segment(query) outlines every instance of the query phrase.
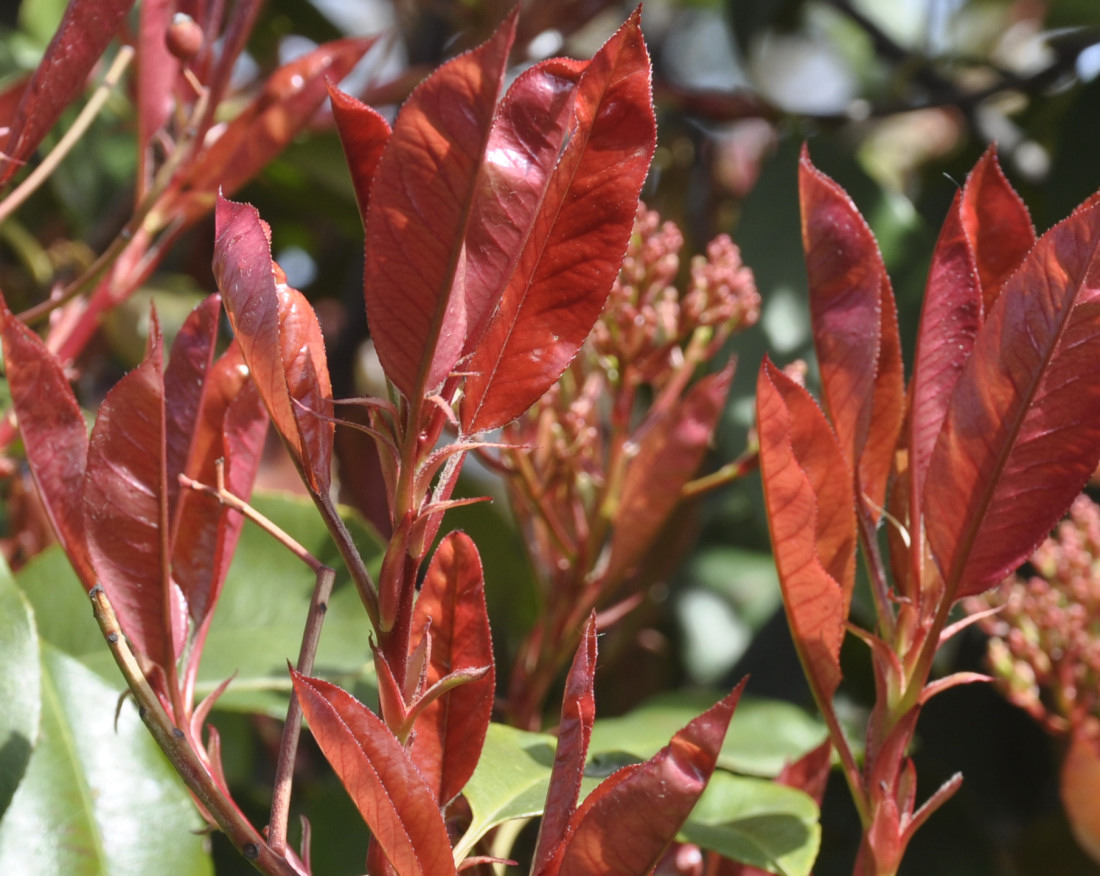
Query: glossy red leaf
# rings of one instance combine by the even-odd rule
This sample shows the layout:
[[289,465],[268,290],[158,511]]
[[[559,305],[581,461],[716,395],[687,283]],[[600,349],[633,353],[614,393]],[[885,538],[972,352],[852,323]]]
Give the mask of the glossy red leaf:
[[1035,243],[1036,236],[1025,204],[1006,179],[996,158],[995,146],[990,146],[968,176],[963,193],[961,213],[964,226],[974,254],[982,291],[984,312],[989,312],[1008,278],[1020,265]]
[[90,439],[83,493],[84,526],[92,564],[133,647],[164,668],[174,663],[182,646],[185,624],[181,593],[169,577],[169,523],[165,468],[165,408],[161,338],[155,320],[145,361],[116,384],[103,401]]
[[344,785],[378,844],[400,876],[442,876],[456,873],[447,831],[434,794],[409,758],[406,751],[381,720],[345,691],[324,681],[308,677],[291,670],[295,690],[318,745]]
[[589,795],[571,819],[570,830],[560,856],[560,866],[547,872],[556,876],[634,876],[651,872],[687,818],[710,778],[730,720],[744,686],[743,680],[732,692],[675,734],[669,744],[648,761],[621,769],[606,780]]
[[911,519],[918,520],[927,467],[957,380],[970,355],[983,318],[981,286],[971,239],[966,232],[963,216],[963,198],[960,192],[954,200],[943,225],[934,250],[923,302],[912,378],[909,445],[910,497],[916,501]]
[[329,82],[328,89],[333,113],[352,180],[361,216],[366,220],[372,182],[384,148],[392,131],[386,120],[374,109],[335,87]]
[[504,100],[489,143],[484,184],[475,203],[467,254],[467,287],[499,290],[499,305],[484,335],[470,331],[464,353],[472,354],[462,370],[468,373],[461,419],[467,434],[497,428],[522,413],[552,385],[575,355],[603,307],[630,238],[638,196],[655,149],[656,127],[652,106],[649,59],[641,31],[639,9],[588,63],[546,61],[519,77]]
[[95,584],[95,575],[86,546],[81,498],[88,446],[87,425],[60,363],[35,333],[13,316],[4,304],[0,310],[0,322],[7,380],[29,467],[52,527],[85,588],[90,590]]
[[242,352],[274,424],[300,466],[309,485],[316,493],[328,492],[334,431],[331,387],[320,328],[311,306],[301,293],[285,284],[285,277],[271,259],[268,230],[253,207],[219,198],[216,214],[214,273]]
[[413,629],[425,629],[430,639],[430,656],[425,683],[429,688],[451,673],[490,668],[486,675],[451,689],[426,707],[416,721],[414,738],[410,747],[411,758],[435,793],[438,804],[443,807],[459,794],[476,767],[492,715],[495,691],[494,661],[480,557],[473,541],[462,532],[448,534],[434,552],[414,610]]
[[184,183],[188,195],[194,200],[194,212],[205,212],[211,205],[219,191],[230,196],[277,156],[308,124],[327,97],[326,78],[338,82],[353,68],[374,43],[375,38],[347,38],[327,43],[281,67],[267,79],[263,92],[224,128],[220,136],[204,151],[191,167]]
[[[234,343],[210,368],[204,380],[202,397],[183,471],[194,480],[207,485],[216,485],[216,460],[222,460],[226,487],[231,493],[248,501],[259,465],[268,421],[263,403],[245,365],[238,346]],[[172,572],[174,578],[185,595],[190,616],[196,624],[204,623],[216,602],[244,522],[243,516],[228,509],[211,496],[191,490],[182,490],[173,506]],[[178,336],[173,346],[173,358],[179,343]]]
[[591,733],[595,718],[594,679],[597,656],[597,629],[594,611],[589,617],[566,679],[554,762],[532,868],[532,874],[542,874],[559,859],[558,853],[568,835],[570,821],[577,807]]
[[854,582],[856,531],[855,504],[848,463],[823,413],[806,391],[765,358],[757,382],[757,425],[760,443],[760,463],[769,527],[784,603],[794,642],[815,695],[823,705],[829,702],[841,679],[839,655]]
[[461,282],[467,257],[464,244],[473,196],[476,192],[517,18],[513,12],[485,44],[446,63],[416,88],[400,111],[376,172],[366,219],[365,298],[372,337],[386,375],[407,399],[416,399],[443,382],[459,358],[471,326],[483,325],[496,302],[487,300],[484,292],[469,295]]
[[1018,566],[1034,549],[1079,492],[1100,456],[1100,373],[1095,366],[1100,356],[1100,207],[1079,210],[1041,238],[1019,270],[1010,278],[980,331],[973,352],[957,384],[929,465],[924,492],[924,523],[930,545],[953,597],[978,593]]
[[85,88],[87,78],[114,36],[134,0],[70,0],[60,24],[22,96],[7,137],[0,152],[0,184],[7,182],[30,157],[64,110]]
[[875,238],[852,201],[838,184],[814,168],[804,147],[799,168],[803,242],[805,247],[815,348],[820,368],[825,402],[843,452],[859,473],[859,490],[870,499],[871,512],[876,520],[885,501],[886,486],[904,413],[904,385],[896,311],[892,290]]
[[714,432],[723,411],[733,373],[732,360],[721,372],[703,377],[686,395],[670,408],[658,412],[643,434],[636,437],[637,452],[627,465],[611,546],[605,580],[614,581],[630,572],[652,547],[655,539],[680,502],[682,488],[697,472],[710,446]]

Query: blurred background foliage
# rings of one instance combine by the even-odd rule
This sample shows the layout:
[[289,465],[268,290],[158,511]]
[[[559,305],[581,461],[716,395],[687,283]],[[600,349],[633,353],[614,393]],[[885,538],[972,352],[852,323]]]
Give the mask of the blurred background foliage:
[[[717,440],[712,468],[739,455],[748,441],[756,369],[765,350],[782,365],[800,357],[812,362],[798,214],[796,160],[806,142],[817,165],[848,189],[877,235],[898,296],[903,343],[910,355],[930,251],[950,200],[981,152],[996,142],[1004,169],[1044,231],[1100,186],[1100,4],[1093,0],[647,0],[643,20],[654,62],[660,145],[643,198],[684,230],[689,255],[721,231],[731,233],[754,272],[764,305],[760,324],[733,341],[739,364],[731,403]],[[599,695],[601,714],[610,717],[661,691],[700,685],[723,686],[751,671],[749,693],[811,705],[780,611],[757,478],[752,476],[683,510],[676,538],[683,558],[648,595],[647,606],[604,643]],[[902,873],[968,876],[1100,872],[1079,853],[1057,805],[1057,750],[1031,719],[983,686],[949,690],[931,703],[920,724],[918,766],[924,797],[958,768],[967,776],[962,790],[916,837]],[[336,393],[347,397],[371,391],[362,290],[362,227],[336,135],[324,118],[240,193],[272,225],[275,258],[316,305],[325,331]],[[343,87],[390,114],[428,70],[487,36],[513,0],[268,0],[244,61],[262,71],[340,35],[386,34]],[[132,105],[116,97],[45,188],[0,229],[0,285],[14,310],[38,300],[51,283],[80,270],[117,232],[133,204]],[[142,353],[150,297],[170,330],[212,286],[213,219],[195,227],[141,294],[114,311],[78,364],[82,400],[89,407]],[[451,524],[471,532],[483,554],[501,666],[536,612],[530,572],[503,501],[456,511]],[[618,0],[540,0],[524,4],[516,65],[556,54],[589,57],[631,10]],[[332,839],[358,832],[354,813],[316,757],[305,757],[303,804],[330,839],[313,852],[320,873],[361,867],[362,851]],[[0,77],[32,69],[61,17],[64,0],[26,0],[0,9]],[[273,733],[268,718],[229,711],[218,719],[241,786],[256,785],[256,803],[265,800]],[[48,540],[24,478],[4,481],[5,555],[17,568]],[[827,792],[818,876],[849,872],[859,829],[839,780]],[[850,642],[843,696],[857,719],[873,700],[863,648]],[[343,467],[344,499],[384,529],[368,466]],[[980,669],[983,643],[977,631],[944,652],[943,669]],[[293,477],[275,452],[260,481],[266,488],[293,489]],[[230,855],[218,854],[218,873],[250,872]],[[495,489],[475,476],[465,488],[470,494]],[[343,456],[354,464],[364,448],[352,441]]]

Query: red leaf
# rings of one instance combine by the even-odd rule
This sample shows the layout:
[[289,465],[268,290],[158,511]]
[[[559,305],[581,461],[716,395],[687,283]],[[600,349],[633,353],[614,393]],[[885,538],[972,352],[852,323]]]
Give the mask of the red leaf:
[[571,819],[570,832],[560,857],[560,867],[548,872],[556,876],[637,876],[651,871],[690,813],[710,778],[730,721],[744,685],[743,680],[732,692],[675,734],[668,745],[647,762],[627,767],[613,774],[589,795]]
[[[234,343],[210,368],[204,383],[201,408],[194,424],[185,473],[198,482],[210,485],[216,484],[216,460],[223,459],[226,488],[237,497],[248,500],[259,464],[268,421],[264,406],[244,364],[238,345]],[[244,522],[242,515],[228,510],[212,496],[185,489],[174,506],[172,557],[173,576],[186,597],[189,613],[197,626],[205,621],[215,605]],[[173,358],[180,341],[178,336],[173,348]]]
[[172,93],[180,68],[179,60],[169,52],[166,37],[176,6],[175,0],[143,0],[139,12],[139,34],[137,43],[136,78],[138,123],[138,148],[141,153],[147,148],[153,136],[167,120],[173,107]]
[[513,12],[485,44],[446,63],[416,88],[401,110],[377,168],[366,219],[365,300],[372,335],[385,374],[407,399],[417,399],[443,381],[459,358],[471,326],[483,325],[495,301],[468,300],[462,281],[466,258],[464,245],[472,198],[478,186],[490,130],[517,19]]
[[1004,176],[996,157],[995,146],[990,146],[968,176],[963,193],[962,218],[974,255],[981,284],[985,314],[989,312],[1007,280],[1035,244],[1036,237],[1026,206]]
[[473,208],[466,266],[466,288],[493,290],[492,303],[501,302],[484,336],[470,330],[464,352],[471,355],[461,421],[467,434],[495,428],[520,415],[553,384],[575,355],[605,303],[629,240],[638,197],[655,148],[656,126],[652,108],[649,59],[641,32],[639,9],[587,64],[551,60],[531,69],[515,83],[504,100],[490,140],[485,169],[486,179]]
[[856,530],[855,506],[848,463],[826,419],[809,394],[765,358],[757,383],[757,416],[760,445],[760,462],[769,527],[787,615],[796,647],[816,697],[827,705],[841,680],[839,656],[854,581]]
[[430,661],[425,684],[429,688],[453,672],[491,667],[486,675],[453,688],[426,707],[417,720],[410,754],[442,808],[461,792],[477,764],[494,707],[495,679],[492,645],[484,591],[484,579],[478,551],[470,537],[456,531],[445,537],[435,552],[427,572],[414,610],[413,629],[425,629],[430,639]]
[[839,185],[816,169],[803,147],[799,171],[803,236],[809,282],[811,315],[825,401],[844,454],[858,470],[860,492],[869,496],[873,518],[877,519],[882,508],[896,440],[904,417],[904,388],[896,310],[890,283],[873,235],[850,198]]
[[615,516],[617,521],[611,541],[610,557],[604,580],[613,581],[629,573],[652,547],[654,540],[680,502],[681,489],[698,470],[704,458],[723,410],[733,374],[732,360],[721,372],[704,377],[670,409],[659,411],[636,441],[638,450],[627,466],[619,508]]
[[326,79],[339,81],[353,68],[373,44],[376,38],[347,38],[327,43],[279,68],[266,82],[264,91],[229,124],[214,143],[202,152],[191,168],[184,183],[188,195],[194,199],[196,212],[205,212],[219,191],[227,196],[232,194],[275,158],[303,129],[321,106],[327,94]]
[[1100,356],[1100,208],[1079,210],[1042,237],[1018,271],[1010,278],[980,331],[973,352],[957,384],[929,465],[924,494],[924,523],[931,548],[947,583],[948,593],[958,598],[980,592],[1016,567],[1031,553],[1079,492],[1100,456],[1100,373],[1095,366]]
[[409,758],[405,750],[382,721],[349,694],[334,685],[292,671],[294,687],[315,739],[350,795],[364,820],[396,871],[404,876],[439,876],[456,873],[447,831],[433,793]]
[[120,24],[133,4],[133,0],[70,0],[59,26],[22,97],[11,126],[10,132],[0,153],[0,184],[7,182],[25,163],[67,106],[84,90],[87,78],[114,36]]
[[390,126],[377,111],[335,87],[329,82],[328,89],[333,113],[351,176],[361,216],[366,220],[371,185],[384,148],[391,134]]
[[164,668],[173,664],[181,649],[186,625],[180,592],[170,579],[168,546],[169,528],[165,471],[165,407],[161,339],[155,320],[145,361],[118,382],[103,401],[89,443],[83,494],[84,526],[93,567],[118,616],[123,630],[135,648]]
[[961,193],[955,197],[936,243],[924,296],[912,378],[909,446],[910,498],[916,502],[910,520],[919,520],[920,506],[927,468],[957,380],[970,355],[983,318],[981,290],[971,239],[967,236],[963,216],[963,198]]
[[595,615],[592,611],[587,622],[566,680],[556,752],[532,869],[532,874],[543,874],[546,869],[560,860],[559,853],[568,834],[570,821],[577,807],[591,733],[595,718],[594,677],[597,655],[597,632]]
[[309,486],[319,494],[329,490],[333,432],[332,394],[322,337],[315,313],[301,293],[285,284],[285,278],[272,260],[266,227],[253,207],[219,199],[216,214],[215,276],[243,354],[273,422],[300,467]]
[[85,539],[81,497],[88,447],[88,434],[85,420],[59,361],[49,352],[40,338],[10,313],[5,304],[0,304],[0,322],[7,379],[30,470],[53,529],[85,588],[90,590],[96,582]]

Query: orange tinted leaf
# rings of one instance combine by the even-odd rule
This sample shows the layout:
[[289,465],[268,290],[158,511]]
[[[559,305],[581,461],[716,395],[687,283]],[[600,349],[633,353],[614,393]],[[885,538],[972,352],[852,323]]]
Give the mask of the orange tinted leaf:
[[447,832],[435,796],[409,758],[405,750],[381,720],[345,691],[326,682],[291,671],[295,690],[318,745],[337,774],[390,863],[401,876],[443,876],[456,873]]
[[1096,793],[1100,784],[1100,743],[1095,734],[1082,727],[1074,735],[1062,765],[1060,786],[1061,798],[1074,835],[1080,845],[1094,861],[1100,863],[1100,796]]
[[650,66],[637,11],[587,64],[554,60],[542,63],[519,78],[503,101],[488,147],[484,184],[474,205],[469,241],[468,287],[495,289],[500,303],[484,335],[470,330],[464,352],[473,354],[462,370],[469,372],[461,416],[464,431],[471,433],[496,428],[520,415],[556,381],[589,333],[609,293],[631,233],[638,196],[655,148],[656,128],[651,99]]
[[854,582],[856,531],[855,506],[848,464],[824,415],[807,392],[765,359],[757,383],[757,420],[760,439],[760,463],[768,521],[786,611],[795,644],[814,692],[822,703],[829,703],[841,679],[839,655]]
[[648,761],[621,769],[606,780],[589,795],[571,819],[570,832],[560,857],[560,867],[550,872],[558,876],[637,876],[651,871],[690,813],[710,778],[730,721],[744,685],[743,680],[732,692],[673,736],[669,744]]
[[465,682],[443,694],[423,711],[415,723],[415,734],[410,749],[411,756],[442,808],[461,792],[477,764],[492,715],[495,689],[494,663],[480,557],[472,539],[459,531],[445,536],[432,558],[414,610],[413,629],[427,629],[431,644],[426,684],[429,688],[451,673],[490,666],[489,672],[476,680]]
[[949,593],[958,598],[982,591],[1012,570],[1032,552],[1080,491],[1100,456],[1100,372],[1094,367],[1100,356],[1100,210],[1096,206],[1078,211],[1043,236],[1018,271],[1011,277],[979,332],[973,352],[957,384],[929,464],[924,493],[924,522],[931,549],[944,575]]

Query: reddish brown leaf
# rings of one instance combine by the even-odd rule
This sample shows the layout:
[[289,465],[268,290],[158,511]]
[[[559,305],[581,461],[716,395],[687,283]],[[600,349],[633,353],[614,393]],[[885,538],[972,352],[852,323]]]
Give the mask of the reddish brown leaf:
[[143,0],[140,7],[139,32],[137,51],[136,99],[138,118],[138,148],[141,153],[147,148],[153,136],[167,121],[173,106],[173,90],[180,68],[179,60],[169,52],[166,37],[176,5],[175,0]]
[[30,470],[54,531],[86,589],[91,589],[96,583],[85,540],[81,497],[88,447],[88,434],[85,420],[60,363],[47,349],[41,339],[8,311],[5,303],[0,308],[0,322],[7,379]]
[[1100,797],[1096,792],[1100,784],[1100,739],[1097,735],[1095,726],[1085,724],[1075,731],[1062,765],[1060,783],[1060,793],[1067,817],[1074,835],[1080,845],[1094,861],[1100,863]]
[[70,0],[59,26],[21,99],[6,140],[0,152],[0,184],[7,182],[25,163],[67,106],[84,90],[87,78],[114,36],[120,24],[133,4],[133,0]]
[[495,428],[520,415],[555,382],[578,350],[604,305],[629,240],[639,193],[655,148],[656,126],[652,107],[649,58],[641,32],[639,9],[587,64],[550,60],[530,70],[515,83],[504,100],[490,140],[483,183],[474,206],[465,268],[467,289],[493,290],[492,303],[501,302],[486,332],[469,331],[464,352],[473,356],[463,368],[468,374],[461,420],[467,434]]
[[414,611],[413,629],[425,629],[430,639],[430,661],[427,668],[426,687],[432,686],[451,673],[490,667],[490,671],[481,678],[461,684],[439,697],[420,714],[415,725],[415,734],[410,749],[412,759],[436,795],[437,802],[442,808],[461,792],[477,764],[492,715],[495,689],[494,663],[480,557],[472,539],[459,531],[446,536],[435,551],[427,572]]
[[[248,500],[259,464],[268,420],[257,390],[250,378],[238,346],[234,343],[211,367],[204,383],[202,397],[184,470],[189,477],[208,485],[216,484],[216,460],[223,459],[226,488],[235,495]],[[216,602],[244,522],[242,515],[228,510],[211,496],[184,489],[173,506],[172,574],[186,598],[189,612],[196,626],[205,621]],[[178,336],[172,351],[180,344]]]
[[928,468],[924,494],[924,523],[931,548],[953,596],[960,597],[981,591],[1007,574],[1031,553],[1082,487],[1100,455],[1100,371],[1094,366],[1100,356],[1100,207],[1078,211],[1042,237],[1018,271],[1008,281],[978,335],[973,352],[957,384]]
[[704,458],[724,407],[733,373],[732,360],[721,372],[704,377],[675,406],[660,412],[637,441],[638,449],[626,470],[605,579],[610,582],[628,574],[652,547],[653,541],[680,502],[681,489],[696,473]]
[[971,353],[983,316],[981,289],[971,238],[967,236],[963,216],[963,197],[961,193],[955,197],[940,233],[933,255],[922,307],[911,389],[909,460],[911,498],[917,502],[913,507],[912,520],[918,520],[927,467],[958,377]]
[[185,616],[180,591],[170,579],[168,546],[169,530],[165,468],[165,408],[161,338],[155,320],[145,361],[117,383],[102,402],[89,444],[83,495],[84,526],[92,565],[118,616],[123,630],[134,648],[164,668],[173,664],[181,650],[185,628]]
[[1006,179],[997,160],[995,146],[990,146],[968,176],[963,193],[961,212],[963,224],[974,255],[982,290],[984,313],[989,312],[1007,280],[1035,244],[1036,236],[1025,204]]
[[627,767],[613,774],[589,795],[571,819],[569,834],[560,856],[560,866],[548,872],[554,876],[637,876],[651,871],[690,813],[711,776],[732,715],[744,686],[743,680],[732,692],[675,734],[668,745],[647,762]]
[[760,442],[760,464],[770,533],[785,606],[795,644],[814,693],[823,704],[828,704],[841,679],[839,656],[854,581],[856,530],[855,507],[848,464],[823,414],[808,393],[765,358],[757,383],[757,419]]
[[813,166],[804,147],[799,168],[803,242],[806,254],[812,323],[826,406],[845,455],[858,470],[860,491],[869,497],[874,518],[882,507],[895,444],[904,414],[904,387],[896,311],[892,290],[875,239],[856,207],[843,189]]
[[361,216],[366,220],[370,191],[376,169],[391,132],[389,124],[377,111],[337,88],[329,82],[328,89],[333,113],[351,176]]
[[386,376],[409,399],[416,399],[445,380],[461,354],[470,326],[482,325],[496,301],[468,300],[462,280],[466,259],[464,244],[473,196],[477,188],[494,113],[517,20],[513,12],[487,43],[446,63],[415,89],[401,110],[377,168],[366,220],[365,299],[372,336]]
[[214,143],[207,148],[190,168],[184,186],[193,202],[192,212],[205,212],[213,203],[218,192],[230,196],[270,162],[299,134],[321,106],[327,94],[326,79],[339,81],[354,67],[374,42],[374,38],[348,38],[327,43],[279,68],[267,81],[263,92],[229,124]]
[[219,199],[216,213],[215,276],[245,360],[275,426],[301,468],[309,486],[317,493],[328,492],[333,438],[331,382],[328,373],[323,340],[315,313],[301,293],[287,286],[281,271],[272,261],[266,228],[254,207]]
[[433,793],[409,758],[405,750],[382,721],[349,694],[332,684],[291,671],[295,690],[314,737],[354,802],[376,841],[400,876],[442,876],[456,873],[446,828]]
[[567,837],[570,821],[577,807],[591,733],[595,718],[594,679],[597,655],[597,631],[594,611],[589,617],[566,680],[555,757],[532,867],[532,874],[542,874],[560,858],[558,853]]

